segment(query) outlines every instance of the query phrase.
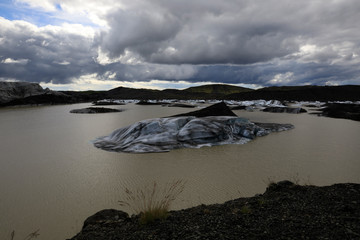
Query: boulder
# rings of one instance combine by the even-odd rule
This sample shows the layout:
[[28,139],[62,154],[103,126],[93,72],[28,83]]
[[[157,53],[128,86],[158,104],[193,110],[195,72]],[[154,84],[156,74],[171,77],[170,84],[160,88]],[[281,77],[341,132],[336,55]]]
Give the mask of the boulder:
[[111,209],[104,209],[89,217],[84,221],[83,229],[85,229],[90,226],[107,223],[112,222],[114,222],[119,223],[119,222],[127,220],[129,217],[129,215],[125,212],[119,210]]

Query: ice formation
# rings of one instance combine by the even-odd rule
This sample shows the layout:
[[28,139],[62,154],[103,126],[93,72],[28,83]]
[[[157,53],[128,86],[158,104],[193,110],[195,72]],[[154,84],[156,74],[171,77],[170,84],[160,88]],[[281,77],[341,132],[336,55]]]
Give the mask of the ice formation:
[[254,123],[244,118],[225,116],[218,116],[200,117],[186,116],[184,117],[179,117],[159,118],[140,121],[132,125],[116,130],[108,136],[100,137],[93,141],[94,145],[99,148],[110,151],[136,153],[164,152],[179,148],[198,148],[204,146],[208,146],[228,144],[244,144],[259,136],[263,136],[275,131],[282,131],[292,129],[294,125],[288,124],[268,124]]

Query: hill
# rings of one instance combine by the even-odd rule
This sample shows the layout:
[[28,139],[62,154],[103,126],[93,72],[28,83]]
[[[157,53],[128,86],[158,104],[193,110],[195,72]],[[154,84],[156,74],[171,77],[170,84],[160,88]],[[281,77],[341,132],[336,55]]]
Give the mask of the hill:
[[106,94],[108,98],[125,99],[134,98],[142,100],[151,99],[209,99],[222,98],[229,94],[246,92],[253,91],[252,89],[244,88],[230,85],[220,84],[214,84],[210,85],[204,85],[195,87],[191,87],[183,90],[171,89],[158,90],[148,89],[137,89],[121,87],[109,90]]
[[210,85],[205,85],[193,87],[188,88],[183,90],[184,92],[195,93],[202,93],[222,96],[232,94],[239,93],[255,91],[253,89],[245,88],[231,85],[219,84],[212,84]]
[[329,86],[314,86],[296,86],[274,87],[270,87],[264,88],[249,92],[237,93],[228,95],[224,97],[225,99],[240,100],[252,100],[256,99],[275,100],[283,100],[310,101],[360,101],[360,86],[358,85]]

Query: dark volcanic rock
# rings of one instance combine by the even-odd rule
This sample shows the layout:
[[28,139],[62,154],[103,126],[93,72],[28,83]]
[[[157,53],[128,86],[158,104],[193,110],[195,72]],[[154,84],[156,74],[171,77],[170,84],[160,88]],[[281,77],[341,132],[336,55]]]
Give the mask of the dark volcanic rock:
[[338,118],[350,119],[353,120],[360,121],[360,105],[358,104],[345,104],[336,103],[332,104],[327,104],[325,108],[319,109],[322,113],[320,115],[329,117]]
[[194,111],[192,112],[175,115],[172,117],[187,116],[201,117],[214,116],[238,116],[230,110],[230,109],[224,102],[220,102],[220,103],[215,104],[200,110]]
[[308,112],[305,109],[301,108],[282,107],[268,107],[263,110],[264,112],[281,113],[291,113],[295,114],[299,113],[303,113]]
[[291,124],[287,124],[271,123],[260,123],[254,122],[255,125],[262,128],[266,131],[276,132],[285,131],[293,128],[295,127]]
[[175,107],[190,108],[194,108],[197,106],[193,105],[178,103],[172,103],[174,104],[169,104],[166,106],[171,107]]
[[106,210],[102,210],[91,216],[86,219],[83,225],[83,228],[94,225],[97,225],[108,222],[108,221],[115,222],[120,222],[128,219],[129,217],[129,215],[127,213],[120,211],[112,209],[104,209]]
[[79,109],[75,109],[70,111],[70,113],[88,114],[101,113],[119,112],[121,112],[121,110],[115,109],[106,108],[98,107],[88,107],[90,108]]
[[233,110],[244,110],[248,107],[247,106],[243,106],[239,105],[240,106],[234,106],[229,109]]
[[348,183],[322,187],[310,186],[300,186],[288,181],[270,184],[265,193],[253,197],[236,199],[222,204],[203,205],[179,211],[170,211],[168,219],[161,221],[156,221],[147,225],[140,225],[138,221],[139,216],[127,217],[127,214],[121,211],[111,210],[102,211],[87,219],[80,233],[75,236],[70,240],[106,240],[115,239],[119,240],[158,239],[209,239],[213,240],[226,239],[360,239],[360,184]]
[[124,102],[120,102],[115,100],[98,100],[100,101],[96,101],[92,103],[93,105],[97,106],[101,106],[116,105],[125,105],[125,103]]
[[160,102],[152,102],[144,100],[142,100],[137,103],[135,104],[140,105],[161,105],[164,103]]

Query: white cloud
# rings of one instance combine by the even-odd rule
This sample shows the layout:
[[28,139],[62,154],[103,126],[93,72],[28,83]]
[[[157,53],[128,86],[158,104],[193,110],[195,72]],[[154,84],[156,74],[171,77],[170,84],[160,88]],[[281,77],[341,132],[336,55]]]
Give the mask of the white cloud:
[[276,74],[269,82],[271,85],[287,85],[291,83],[294,79],[294,73],[292,72],[287,72],[285,73]]
[[48,12],[56,11],[56,0],[15,0],[16,3],[20,3],[27,4],[29,7],[34,8],[41,9],[45,11],[50,11]]
[[103,0],[88,0],[85,2],[82,0],[22,0],[15,0],[18,5],[23,4],[28,7],[35,9],[40,10],[47,12],[52,13],[54,18],[56,18],[65,22],[92,23],[102,27],[106,27],[107,23],[105,17],[109,12],[124,6],[123,1]]
[[5,78],[0,77],[0,82],[19,82],[19,80],[12,78],[13,79]]
[[139,64],[143,63],[141,56],[135,53],[133,53],[127,50],[125,50],[123,54],[116,58],[109,58],[109,56],[101,50],[101,49],[99,46],[97,56],[95,60],[100,64],[103,65],[105,65],[113,63],[119,63],[132,65]]
[[65,60],[60,62],[58,61],[54,61],[55,64],[64,65],[68,65],[71,63]]
[[1,61],[1,63],[10,64],[17,64],[24,65],[28,63],[29,59],[16,59],[6,58],[5,60]]
[[88,74],[75,79],[70,83],[64,84],[55,83],[51,81],[47,83],[45,82],[40,82],[40,85],[45,88],[49,88],[50,89],[59,91],[64,90],[84,91],[91,90],[108,90],[117,87],[121,86],[120,85],[118,81],[108,80],[98,80],[96,74]]
[[[47,83],[41,82],[40,84],[43,88],[47,88],[58,91],[69,90],[83,91],[90,90],[109,90],[120,86],[125,87],[132,88],[155,89],[159,90],[168,89],[185,89],[190,87],[199,86],[206,84],[215,84],[218,82],[199,82],[177,81],[154,80],[146,81],[138,81],[134,82],[126,81],[102,80],[97,79],[96,75],[87,75],[75,80],[71,83],[67,84],[55,84],[51,82]],[[260,85],[252,84],[232,84],[232,85],[249,88],[256,89],[261,87]]]

